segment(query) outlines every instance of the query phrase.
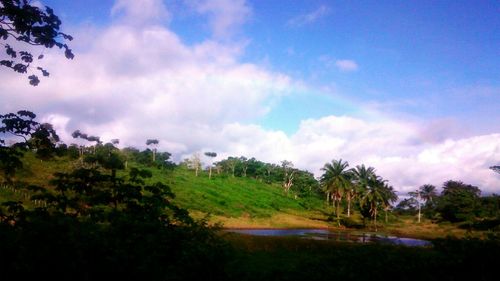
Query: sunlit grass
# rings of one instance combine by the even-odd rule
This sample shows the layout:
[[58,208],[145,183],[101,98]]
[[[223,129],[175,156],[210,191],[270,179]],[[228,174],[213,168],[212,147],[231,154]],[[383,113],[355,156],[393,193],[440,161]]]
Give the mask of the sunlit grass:
[[[347,224],[340,225],[336,222],[332,207],[327,207],[323,199],[319,197],[297,197],[292,193],[287,196],[279,185],[272,185],[253,178],[233,177],[229,175],[214,173],[212,179],[208,179],[208,174],[203,171],[196,177],[194,172],[184,167],[178,167],[172,170],[148,168],[154,175],[149,181],[154,182],[160,181],[168,185],[176,195],[174,202],[183,208],[188,209],[192,216],[199,219],[207,218],[210,224],[219,223],[228,228],[340,228],[345,229]],[[446,223],[436,223],[424,218],[420,224],[415,217],[389,214],[387,225],[384,221],[384,217],[382,213],[378,223],[378,232],[410,237],[429,239],[448,236],[460,238],[467,237],[485,237],[485,231],[469,231],[458,228],[456,224]],[[49,161],[41,161],[28,152],[24,159],[24,168],[18,172],[15,179],[26,183],[47,186],[47,182],[52,178],[55,172],[68,171],[78,165],[78,160],[69,160],[65,158],[59,158]],[[373,231],[373,226],[368,219],[364,221],[358,211],[353,210],[351,217],[347,220],[344,213],[341,217],[344,222],[348,221],[366,231]],[[0,190],[0,203],[8,200],[23,201],[29,207],[34,205],[23,196],[9,190]],[[147,168],[136,163],[130,163],[129,167]],[[128,170],[118,172],[122,176],[126,175]]]

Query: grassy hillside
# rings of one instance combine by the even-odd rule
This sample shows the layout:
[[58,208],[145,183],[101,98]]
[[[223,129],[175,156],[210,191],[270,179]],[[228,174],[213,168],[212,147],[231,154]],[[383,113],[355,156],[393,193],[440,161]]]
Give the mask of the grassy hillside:
[[[149,182],[162,182],[170,186],[176,197],[173,201],[181,207],[189,210],[192,216],[199,219],[208,217],[210,223],[222,223],[224,227],[249,228],[260,228],[264,227],[277,228],[315,228],[336,227],[339,225],[327,219],[333,214],[333,208],[325,206],[323,199],[316,196],[304,197],[296,196],[292,191],[289,195],[285,195],[281,187],[277,184],[272,185],[253,178],[235,177],[223,174],[215,175],[209,180],[207,172],[201,172],[197,177],[193,171],[181,166],[172,170],[149,168],[153,175]],[[412,237],[431,238],[450,236],[463,237],[472,234],[454,224],[435,224],[428,220],[424,220],[421,224],[416,224],[416,217],[406,216],[396,216],[389,214],[389,224],[380,223],[379,227],[380,231]],[[72,170],[76,165],[78,161],[72,161],[65,157],[43,162],[36,158],[28,152],[24,159],[24,168],[18,172],[16,180],[30,184],[45,185],[55,172]],[[34,202],[30,202],[27,195],[8,188],[0,188],[0,203],[9,200],[24,201],[28,207],[34,206]],[[354,222],[359,226],[362,221],[359,212],[355,212],[349,221]],[[147,168],[136,163],[130,163],[128,167]],[[125,175],[128,171],[120,171],[120,175]]]
[[[202,172],[196,177],[194,172],[184,167],[180,166],[172,170],[165,170],[153,168],[148,168],[153,174],[151,182],[162,182],[170,186],[176,197],[173,201],[180,206],[189,210],[192,215],[197,218],[202,218],[209,214],[209,221],[213,223],[219,222],[228,227],[328,227],[327,217],[324,211],[324,203],[321,198],[313,196],[302,198],[292,193],[286,196],[279,185],[272,185],[253,178],[234,177],[223,174],[214,174],[210,180],[207,173]],[[49,161],[40,161],[28,152],[24,159],[24,168],[17,173],[16,179],[30,184],[47,185],[47,180],[52,178],[53,173],[60,171],[70,171],[75,165],[76,161],[71,161],[66,158],[59,158]],[[21,196],[8,189],[1,189],[0,194],[0,200],[4,201],[8,199],[23,200]],[[147,168],[136,163],[131,163],[128,167]],[[122,175],[128,171],[120,171]]]

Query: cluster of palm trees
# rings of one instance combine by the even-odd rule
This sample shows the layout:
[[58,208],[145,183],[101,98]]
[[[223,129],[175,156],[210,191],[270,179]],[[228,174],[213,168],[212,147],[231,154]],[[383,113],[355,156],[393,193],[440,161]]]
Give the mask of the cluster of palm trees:
[[338,222],[340,223],[340,207],[343,200],[347,200],[347,217],[350,217],[352,208],[351,207],[353,202],[358,202],[361,209],[367,209],[376,229],[377,225],[377,217],[380,210],[384,210],[386,215],[387,222],[387,213],[391,207],[391,203],[394,203],[398,198],[392,186],[388,185],[388,181],[377,175],[373,167],[365,167],[365,165],[359,165],[354,168],[349,168],[348,162],[341,160],[332,160],[331,163],[326,163],[322,169],[324,172],[320,179],[321,185],[326,195],[327,203],[334,206]]

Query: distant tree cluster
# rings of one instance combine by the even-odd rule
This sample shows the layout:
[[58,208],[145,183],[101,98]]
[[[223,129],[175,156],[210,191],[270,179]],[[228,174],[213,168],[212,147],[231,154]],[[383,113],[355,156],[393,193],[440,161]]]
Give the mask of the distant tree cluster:
[[367,218],[371,218],[376,230],[377,226],[377,219],[379,212],[383,210],[387,222],[387,213],[391,208],[392,205],[398,198],[393,187],[389,185],[387,181],[377,175],[374,168],[363,165],[359,165],[354,168],[350,169],[348,162],[341,160],[332,160],[331,163],[326,163],[322,169],[324,172],[320,179],[321,186],[326,196],[327,203],[331,202],[334,207],[338,223],[340,224],[341,204],[345,199],[347,206],[347,217],[350,217],[352,209],[352,203],[355,202],[362,216]]
[[[411,197],[403,200],[398,204],[395,210],[401,214],[417,214],[419,222],[421,210],[425,217],[433,220],[455,222],[473,222],[480,218],[483,220],[487,218],[491,219],[500,220],[500,196],[494,194],[487,196],[481,196],[481,190],[476,186],[464,183],[460,181],[449,180],[443,183],[441,193],[438,194],[435,186],[428,184],[422,186],[416,191],[409,194]],[[500,226],[500,221],[497,222]]]
[[282,161],[279,165],[260,161],[254,158],[248,158],[243,156],[237,157],[231,156],[215,163],[216,167],[223,173],[232,177],[248,177],[263,181],[270,184],[279,184],[287,195],[291,191],[295,192],[298,196],[306,196],[316,194],[319,192],[319,185],[313,174],[310,172],[294,168],[292,162],[286,160]]

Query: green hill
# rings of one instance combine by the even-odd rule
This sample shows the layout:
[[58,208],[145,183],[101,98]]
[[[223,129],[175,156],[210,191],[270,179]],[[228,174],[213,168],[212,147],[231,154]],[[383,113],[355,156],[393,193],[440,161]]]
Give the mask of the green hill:
[[[153,175],[151,182],[162,182],[170,186],[176,197],[173,201],[181,207],[189,210],[193,217],[202,218],[208,215],[211,223],[221,222],[227,227],[327,227],[324,201],[318,196],[312,195],[304,197],[299,196],[292,191],[287,196],[278,184],[269,184],[257,179],[244,177],[235,177],[225,174],[214,174],[210,180],[208,174],[202,171],[197,177],[194,172],[181,165],[171,170],[146,167],[137,163],[130,163],[129,167],[145,168],[151,171]],[[28,184],[47,185],[48,179],[52,178],[53,173],[71,170],[76,164],[78,160],[70,160],[65,157],[57,158],[47,161],[41,161],[28,152],[23,159],[24,168],[17,172],[16,179]],[[0,202],[13,199],[28,202],[25,195],[15,192],[11,189],[1,188],[0,193]],[[124,175],[127,171],[119,172]],[[29,201],[29,205],[34,203]]]

